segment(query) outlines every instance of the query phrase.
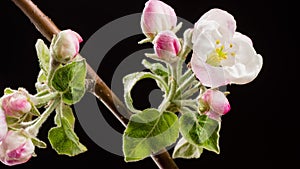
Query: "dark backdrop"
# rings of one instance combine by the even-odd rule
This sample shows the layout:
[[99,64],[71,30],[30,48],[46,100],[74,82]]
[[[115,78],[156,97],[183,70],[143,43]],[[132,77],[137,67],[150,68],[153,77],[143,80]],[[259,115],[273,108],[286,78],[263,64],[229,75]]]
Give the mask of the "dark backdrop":
[[[165,2],[174,8],[177,15],[191,22],[195,23],[203,13],[212,8],[217,7],[228,11],[234,16],[237,22],[237,30],[252,38],[256,51],[262,55],[264,63],[261,72],[253,82],[245,85],[232,85],[227,87],[230,92],[229,100],[233,109],[223,118],[220,141],[221,153],[218,155],[208,151],[204,152],[200,159],[186,160],[177,158],[175,161],[181,169],[204,168],[242,169],[263,168],[274,168],[276,163],[285,156],[278,153],[282,143],[288,136],[279,132],[282,127],[284,119],[279,118],[287,106],[282,103],[285,99],[284,90],[288,83],[287,71],[292,69],[288,66],[289,57],[284,56],[288,54],[285,50],[286,42],[283,38],[287,31],[283,29],[288,22],[282,14],[287,7],[283,4],[275,2],[256,1],[224,0],[180,1],[165,0]],[[9,0],[0,0],[0,7],[1,37],[0,92],[7,86],[15,89],[21,86],[27,88],[31,94],[35,92],[34,85],[39,69],[34,46],[37,39],[41,38],[46,41],[30,22],[28,18]],[[96,31],[106,24],[125,15],[142,12],[146,0],[116,1],[106,1],[62,0],[51,0],[47,1],[34,1],[42,11],[52,19],[60,29],[72,29],[76,31],[86,40]],[[134,163],[125,163],[122,157],[110,153],[95,144],[87,135],[77,121],[75,130],[81,141],[89,150],[85,153],[72,157],[58,155],[52,150],[46,138],[48,129],[54,124],[50,119],[41,129],[40,138],[48,143],[48,149],[36,149],[37,157],[31,159],[25,164],[10,168],[29,168],[34,169],[44,167],[101,168],[147,169],[153,169],[157,167],[150,158]],[[121,60],[124,55],[138,50],[136,43],[144,36],[138,36],[115,48],[111,52],[115,55],[104,57],[116,57],[116,60]],[[98,73],[108,85],[109,85],[114,67],[107,66],[98,69],[109,69]],[[113,116],[106,115],[113,127],[120,131],[125,130]],[[99,102],[102,112],[108,110]],[[6,166],[0,163],[0,168],[6,168]],[[144,98],[143,94],[134,96]],[[290,124],[291,129],[296,124]]]

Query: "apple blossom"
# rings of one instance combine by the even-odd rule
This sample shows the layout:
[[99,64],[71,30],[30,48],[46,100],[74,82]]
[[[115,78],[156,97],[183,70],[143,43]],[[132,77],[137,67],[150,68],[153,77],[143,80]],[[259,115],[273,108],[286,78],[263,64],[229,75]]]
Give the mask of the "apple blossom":
[[2,108],[0,108],[0,143],[4,137],[5,137],[8,130],[6,119],[6,117],[4,112]]
[[31,104],[29,100],[28,93],[25,93],[27,92],[23,90],[19,90],[17,91],[12,92],[14,93],[4,95],[1,99],[0,101],[1,103],[0,105],[4,112],[7,116],[19,117],[25,113],[28,113],[31,109],[32,108]]
[[2,141],[0,145],[0,161],[5,164],[11,166],[24,163],[28,161],[32,156],[34,152],[35,147],[30,138],[26,137],[22,132],[26,132],[24,131],[17,131],[9,130],[6,136]]
[[179,40],[175,34],[174,32],[167,30],[168,31],[163,31],[158,34],[153,41],[155,53],[158,57],[164,60],[171,60],[175,57],[176,57],[179,52],[181,48],[181,45]]
[[83,40],[79,34],[69,29],[68,30],[64,30],[60,32],[53,38],[50,48],[51,56],[58,62],[63,63],[67,63],[69,62],[78,54],[80,46],[79,45]]
[[209,89],[205,91],[200,98],[200,102],[202,107],[201,111],[202,113],[207,115],[213,119],[214,119],[218,120],[220,116],[224,115],[228,112],[229,112],[231,108],[228,100],[224,94],[224,93],[218,90]]
[[261,55],[257,54],[250,38],[236,31],[236,23],[232,15],[227,12],[220,9],[211,9],[200,18],[195,25],[192,39],[193,45],[193,54],[191,60],[191,67],[197,77],[203,85],[210,87],[217,87],[229,84],[246,84],[256,78],[262,67],[262,59]]
[[157,0],[150,0],[146,2],[145,7],[142,14],[141,21],[141,27],[143,32],[147,37],[152,39],[160,32],[166,30],[170,30],[175,27],[176,27],[177,21],[177,17],[173,8],[161,1]]

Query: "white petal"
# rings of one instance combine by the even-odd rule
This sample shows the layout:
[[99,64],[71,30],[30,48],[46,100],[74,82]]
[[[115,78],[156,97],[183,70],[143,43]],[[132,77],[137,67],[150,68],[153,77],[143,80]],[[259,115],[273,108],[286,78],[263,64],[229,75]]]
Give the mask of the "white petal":
[[234,36],[233,41],[234,43],[238,45],[238,49],[236,54],[235,57],[235,64],[232,66],[223,66],[226,71],[225,75],[227,79],[228,79],[232,82],[230,83],[241,84],[245,84],[250,82],[256,78],[262,67],[262,63],[263,63],[261,55],[257,54],[255,50],[249,40],[244,34],[242,37],[240,33],[238,36]]
[[194,53],[193,54],[191,60],[191,65],[192,69],[196,76],[199,80],[204,86],[213,87],[213,88],[216,87],[222,86],[228,84],[229,82],[225,77],[224,70],[222,67],[218,67],[212,66],[208,64],[202,59]]
[[214,50],[215,50],[215,44],[217,39],[221,39],[222,37],[218,31],[217,32],[217,27],[218,27],[217,23],[213,21],[204,21],[201,25],[197,25],[200,27],[195,27],[194,30],[192,39],[193,47],[193,52],[198,53],[196,54],[206,60],[207,56]]
[[223,10],[215,8],[210,10],[203,15],[202,16],[196,24],[196,25],[202,21],[205,20],[209,20],[217,22],[220,26],[220,32],[226,36],[228,35],[228,37],[232,37],[236,29],[236,22],[233,16],[229,13]]

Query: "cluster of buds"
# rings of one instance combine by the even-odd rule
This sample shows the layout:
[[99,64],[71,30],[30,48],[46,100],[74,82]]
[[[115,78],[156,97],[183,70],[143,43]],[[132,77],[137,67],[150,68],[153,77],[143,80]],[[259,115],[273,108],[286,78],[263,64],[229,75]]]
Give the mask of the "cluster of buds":
[[8,120],[9,118],[18,120],[26,117],[31,110],[32,107],[29,95],[27,91],[23,89],[20,90],[14,91],[9,94],[4,95],[0,100],[0,161],[7,165],[14,165],[23,163],[27,161],[31,158],[34,153],[35,146],[33,144],[29,134],[23,129],[15,129],[13,125],[10,125]]
[[[34,155],[35,145],[33,140],[37,141],[36,135],[42,123],[37,123],[40,119],[43,123],[48,116],[40,116],[40,114],[35,114],[38,111],[36,106],[42,104],[40,103],[46,104],[56,95],[55,91],[50,91],[49,87],[45,89],[49,97],[44,97],[42,100],[38,101],[39,97],[31,95],[24,88],[20,88],[17,90],[6,89],[3,96],[0,99],[0,161],[4,164],[10,166],[25,163]],[[66,64],[75,59],[79,51],[79,43],[83,41],[79,34],[69,29],[62,31],[53,38],[50,48],[51,61],[59,64]],[[48,74],[55,72],[57,68],[50,65],[41,65],[45,67],[50,67]],[[34,115],[38,115],[40,117],[33,119]]]

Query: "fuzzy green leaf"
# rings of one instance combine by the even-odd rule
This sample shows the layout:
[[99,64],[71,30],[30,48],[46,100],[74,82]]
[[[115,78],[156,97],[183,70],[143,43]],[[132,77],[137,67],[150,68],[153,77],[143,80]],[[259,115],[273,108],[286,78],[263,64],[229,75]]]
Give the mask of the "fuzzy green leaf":
[[42,141],[37,138],[31,138],[32,141],[34,145],[40,148],[47,148],[47,144],[46,143]]
[[61,104],[56,110],[56,114],[54,119],[55,123],[56,124],[60,126],[61,124],[61,117],[63,117],[69,122],[70,126],[74,129],[75,120],[76,120],[75,118],[71,107],[67,105],[63,104]]
[[70,156],[74,156],[84,152],[87,151],[87,148],[79,142],[79,139],[73,130],[71,126],[66,118],[62,117],[60,121],[61,121],[61,126],[54,127],[50,129],[48,134],[48,138],[53,149],[59,154],[67,155]]
[[125,161],[129,162],[141,160],[147,157],[153,153],[155,153],[167,146],[169,146],[175,142],[179,135],[179,131],[178,118],[174,113],[169,112],[165,112],[161,113],[155,109],[147,109],[142,112],[131,116],[129,123],[124,133],[123,138],[123,150],[125,157]]
[[43,40],[39,39],[38,39],[35,45],[36,50],[39,61],[40,67],[46,74],[49,72],[49,68],[50,58],[49,50],[47,46],[44,42]]
[[64,102],[65,103],[71,105],[77,103],[83,96],[85,92],[85,87],[86,67],[86,63],[84,59],[81,60],[72,62],[61,67],[57,69],[51,81],[52,81],[52,87],[58,91],[62,93],[63,93],[62,98]]
[[181,138],[176,145],[173,152],[172,156],[174,159],[177,158],[186,158],[184,159],[198,158],[200,157],[203,151],[203,148],[199,146],[189,143],[186,139],[182,138]]
[[161,87],[162,91],[167,91],[169,90],[167,85],[163,79],[159,76],[148,72],[138,72],[127,75],[123,78],[124,90],[124,97],[125,103],[128,109],[133,112],[138,113],[142,111],[135,109],[133,105],[133,101],[131,95],[131,91],[135,84],[139,81],[146,78],[151,78],[155,80],[159,87]]
[[184,138],[190,143],[204,148],[210,151],[212,151],[218,154],[220,153],[219,144],[219,140],[220,122],[212,119],[205,115],[201,115],[197,113],[186,113],[181,116],[181,117],[179,121],[180,125],[180,130]]
[[167,77],[169,73],[168,72],[168,71],[166,67],[159,63],[151,63],[146,60],[143,60],[142,63],[145,67],[146,68],[150,70],[151,72],[160,76]]

